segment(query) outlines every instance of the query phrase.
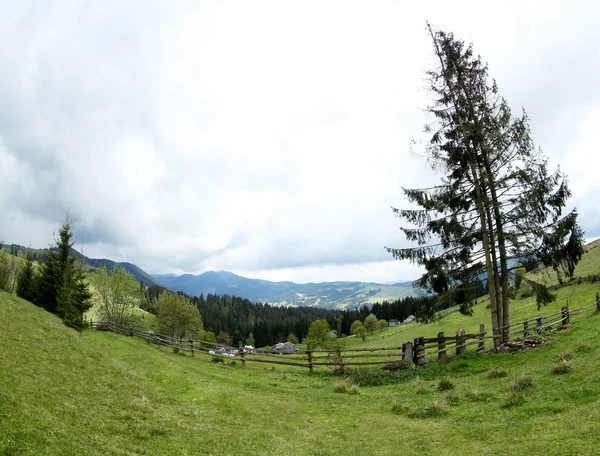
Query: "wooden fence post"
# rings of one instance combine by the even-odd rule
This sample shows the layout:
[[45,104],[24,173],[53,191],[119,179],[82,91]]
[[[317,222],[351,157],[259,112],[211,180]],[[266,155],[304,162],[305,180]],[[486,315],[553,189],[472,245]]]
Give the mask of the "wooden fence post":
[[562,317],[562,325],[567,325],[570,321],[569,314],[569,310],[567,306],[563,306],[561,309]]
[[480,331],[479,342],[478,346],[477,351],[481,352],[485,350],[485,328],[484,324],[480,324]]
[[194,357],[194,343],[193,339],[191,339],[189,340],[191,352],[192,357]]
[[541,316],[536,318],[536,331],[538,334],[541,333],[542,327],[542,318]]
[[90,329],[93,330],[93,321],[94,320],[90,319]]
[[238,353],[240,354],[242,366],[244,369],[246,366],[246,362],[244,354],[244,348],[241,341],[239,341],[239,348]]
[[134,335],[134,331],[132,326],[130,326],[129,329],[129,334],[131,338],[132,336],[132,339]]
[[311,345],[309,341],[307,344],[306,352],[308,357],[308,365],[309,373],[312,373],[313,371],[313,364],[312,353],[310,345]]
[[600,312],[600,293],[597,292],[596,295],[596,311],[599,312]]
[[457,356],[465,353],[466,351],[466,347],[465,345],[466,341],[466,337],[464,333],[464,330],[460,331],[460,329],[457,333],[456,338],[456,354]]
[[443,331],[438,333],[438,359],[442,359],[446,357],[446,342],[444,333]]
[[414,339],[414,361],[417,366],[424,365],[426,364],[426,360],[424,350],[424,340],[423,342],[424,337],[419,337]]
[[527,338],[529,336],[528,327],[528,321],[524,321],[524,338]]
[[403,357],[403,361],[408,362],[413,362],[413,350],[412,343],[410,342],[405,342],[407,343],[403,343],[402,347]]

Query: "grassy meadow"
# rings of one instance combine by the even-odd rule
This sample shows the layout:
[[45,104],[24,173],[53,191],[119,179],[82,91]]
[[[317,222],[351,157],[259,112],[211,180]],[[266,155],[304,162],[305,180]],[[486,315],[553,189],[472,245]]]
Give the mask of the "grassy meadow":
[[[245,369],[237,362],[213,363],[210,357],[177,355],[139,339],[89,329],[80,333],[65,327],[58,318],[8,293],[0,293],[0,455],[299,455],[494,454],[597,455],[600,437],[600,314],[590,313],[574,316],[569,330],[547,334],[555,340],[536,348],[512,354],[488,355],[471,352],[454,361],[393,373],[374,369],[356,370],[344,378],[332,375],[325,367],[310,375],[306,369],[248,363]],[[475,307],[475,316],[467,317],[454,313],[432,325],[389,328],[369,337],[366,343],[350,337],[347,343],[368,346],[398,345],[419,336],[434,336],[441,330],[451,333],[460,327],[475,331],[483,321],[488,327],[489,313],[484,300]],[[512,301],[512,321],[554,312],[568,301],[571,308],[592,303],[600,283],[582,283],[557,290],[558,300],[539,312],[533,298]],[[600,272],[600,258],[593,249],[580,264],[592,273]]]
[[[0,454],[151,454],[308,454],[593,454],[600,442],[600,373],[596,367],[600,361],[600,315],[591,313],[576,317],[572,330],[555,334],[556,340],[537,349],[510,355],[468,355],[463,359],[377,378],[368,372],[349,377],[346,385],[336,385],[341,379],[323,371],[310,375],[305,370],[278,366],[214,364],[209,357],[181,356],[138,340],[106,332],[88,331],[78,333],[63,326],[60,320],[29,303],[0,292],[0,447]],[[553,365],[566,355],[573,370],[563,376],[552,372]],[[521,393],[511,393],[511,385],[524,377],[530,377],[534,386]],[[505,369],[505,377],[488,378],[488,369]],[[452,390],[439,391],[440,380],[449,380]],[[333,390],[349,391],[354,380],[353,394]]]

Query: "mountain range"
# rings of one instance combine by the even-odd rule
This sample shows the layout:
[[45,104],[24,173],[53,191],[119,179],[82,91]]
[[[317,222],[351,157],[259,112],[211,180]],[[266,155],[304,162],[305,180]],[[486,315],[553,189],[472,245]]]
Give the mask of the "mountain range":
[[[171,274],[149,274],[136,265],[128,262],[117,262],[107,259],[99,259],[89,258],[73,248],[71,255],[84,261],[90,270],[105,266],[110,270],[115,266],[120,266],[133,275],[137,281],[150,285],[160,285],[175,291],[181,291],[194,296],[211,294],[237,296],[255,302],[260,302],[280,306],[308,306],[326,309],[352,309],[384,300],[391,301],[410,296],[417,296],[423,294],[422,290],[413,289],[411,282],[391,283],[384,284],[371,282],[343,281],[299,284],[289,281],[274,282],[265,280],[247,278],[225,271],[209,271],[198,275],[186,274],[179,275]],[[22,257],[28,250],[34,255],[34,259],[42,259],[49,249],[34,249],[14,244],[12,245],[0,245],[0,250],[9,251],[14,247]]]
[[172,274],[155,274],[151,276],[162,285],[176,291],[182,291],[190,295],[225,294],[243,297],[251,301],[283,306],[311,306],[328,309],[352,309],[363,305],[385,300],[391,301],[409,296],[418,296],[420,290],[415,290],[410,282],[390,284],[384,284],[369,282],[349,282],[343,281],[299,284],[289,281],[275,282],[264,280],[247,278],[225,271],[209,271],[199,275],[185,274],[179,276]]

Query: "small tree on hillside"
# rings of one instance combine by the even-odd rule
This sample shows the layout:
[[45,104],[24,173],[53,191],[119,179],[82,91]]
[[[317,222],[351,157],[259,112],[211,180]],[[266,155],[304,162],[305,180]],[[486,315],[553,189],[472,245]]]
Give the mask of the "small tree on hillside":
[[100,307],[99,310],[102,317],[119,325],[127,325],[131,317],[133,309],[137,308],[140,304],[143,297],[138,283],[133,276],[122,267],[115,265],[113,269],[109,272],[105,266],[97,270],[92,274],[91,279],[93,285],[97,292]]
[[364,326],[366,330],[370,333],[371,333],[378,328],[377,327],[378,322],[377,318],[374,314],[370,313],[365,319]]
[[59,230],[58,237],[55,242],[55,247],[49,250],[42,266],[38,277],[36,289],[37,291],[34,303],[61,317],[66,325],[80,330],[83,326],[83,313],[91,307],[90,293],[82,266],[77,264],[72,256],[72,225],[67,213],[66,219]]
[[36,296],[35,283],[35,270],[33,261],[33,257],[30,251],[28,251],[25,258],[25,263],[21,269],[17,282],[17,287],[16,292],[18,296],[32,303]]
[[367,332],[364,326],[363,325],[356,327],[355,334],[358,335],[356,336],[361,338],[364,343],[366,339],[366,334]]
[[255,347],[255,341],[253,333],[250,333],[246,339],[246,345],[248,345],[254,347]]
[[310,324],[307,339],[311,344],[312,348],[323,347],[329,341],[330,337],[330,332],[331,330],[327,320],[324,319],[320,320],[315,320]]
[[231,346],[232,343],[230,335],[226,332],[224,331],[220,331],[216,338],[217,343],[222,344],[227,346]]
[[383,330],[384,328],[388,327],[388,323],[385,319],[381,319],[378,321],[378,325],[377,325],[379,330]]
[[163,292],[159,297],[157,303],[157,315],[159,332],[174,338],[183,339],[194,339],[199,337],[203,329],[202,320],[198,308],[191,303],[185,296],[170,292]]
[[294,333],[290,333],[287,338],[287,342],[293,343],[294,344],[298,344],[299,342],[297,337]]
[[363,324],[360,320],[356,320],[351,324],[350,333],[352,334],[356,334],[356,331],[358,327],[362,327],[363,325]]

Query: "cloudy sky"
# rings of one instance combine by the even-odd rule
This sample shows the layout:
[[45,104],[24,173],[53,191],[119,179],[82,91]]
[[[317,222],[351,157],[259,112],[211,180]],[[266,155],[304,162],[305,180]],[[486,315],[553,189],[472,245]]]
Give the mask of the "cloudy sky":
[[423,73],[435,63],[425,28],[426,20],[475,44],[513,109],[527,108],[535,141],[568,175],[586,236],[600,236],[600,181],[597,177],[600,116],[599,2],[500,2],[487,9],[484,2],[318,1],[160,1],[0,1],[0,240],[36,247],[48,246],[68,207],[75,223],[75,246],[89,256],[132,262],[153,273],[228,270],[251,277],[291,281],[356,280],[390,281],[415,279],[419,272],[413,265],[393,261],[383,248],[407,245],[389,208],[405,204],[400,188],[426,186],[439,179],[409,149],[411,138],[421,139],[428,97]]

